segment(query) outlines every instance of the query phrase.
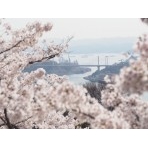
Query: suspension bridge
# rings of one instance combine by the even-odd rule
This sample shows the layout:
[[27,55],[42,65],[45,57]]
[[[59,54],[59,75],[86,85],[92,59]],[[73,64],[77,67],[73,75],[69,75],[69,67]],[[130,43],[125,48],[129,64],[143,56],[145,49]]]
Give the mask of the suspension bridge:
[[100,64],[100,59],[98,55],[98,63],[93,65],[94,64],[85,64],[87,65],[83,64],[71,64],[70,62],[65,64],[53,64],[52,65],[50,64],[49,66],[47,61],[46,64],[39,64],[36,66],[40,66],[55,67],[97,67],[99,71],[101,67],[105,67],[110,66],[112,65],[108,65],[108,56],[105,57],[105,64]]

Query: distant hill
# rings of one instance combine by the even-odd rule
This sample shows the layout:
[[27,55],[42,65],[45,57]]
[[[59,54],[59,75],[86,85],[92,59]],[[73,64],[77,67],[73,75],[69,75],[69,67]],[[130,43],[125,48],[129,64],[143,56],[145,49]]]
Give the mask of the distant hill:
[[[91,69],[86,67],[80,67],[79,68],[78,63],[65,63],[67,62],[62,63],[58,63],[54,61],[50,60],[49,61],[43,62],[35,63],[26,67],[24,70],[24,72],[28,72],[31,73],[29,72],[34,71],[39,68],[44,68],[48,74],[56,74],[60,76],[66,75],[79,74],[83,74],[87,72],[91,71]],[[66,65],[64,66],[59,66],[61,65]],[[74,66],[75,64],[76,66],[76,67]]]
[[130,38],[110,38],[94,39],[88,39],[74,40],[70,41],[69,46],[69,51],[70,51],[74,54],[82,54],[99,53],[120,53],[124,52],[131,51],[134,44],[136,40],[136,38],[132,37],[128,37]]
[[133,56],[129,57],[126,61],[114,64],[110,66],[108,66],[105,68],[101,70],[98,70],[92,74],[86,77],[83,78],[92,82],[94,82],[105,83],[104,78],[107,74],[109,77],[115,76],[113,75],[119,74],[121,69],[124,67],[128,67],[129,65],[130,60],[133,59],[131,60],[136,60],[137,58],[136,56]]

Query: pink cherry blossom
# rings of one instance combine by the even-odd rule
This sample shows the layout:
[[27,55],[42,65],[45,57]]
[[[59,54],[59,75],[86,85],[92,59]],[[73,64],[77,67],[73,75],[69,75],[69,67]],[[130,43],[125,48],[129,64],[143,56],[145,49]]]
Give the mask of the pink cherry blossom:
[[[135,47],[135,51],[139,53],[140,57],[136,60],[131,62],[129,67],[126,67],[122,69],[119,75],[115,76],[113,80],[111,80],[106,76],[106,81],[111,83],[107,85],[105,90],[102,91],[102,97],[101,104],[94,98],[92,98],[82,86],[76,86],[72,84],[64,77],[60,77],[54,74],[48,75],[45,70],[41,68],[29,73],[23,71],[25,67],[37,62],[45,61],[59,55],[68,48],[69,39],[58,45],[54,43],[48,44],[44,38],[42,43],[46,44],[46,50],[38,44],[44,33],[48,33],[52,29],[52,25],[50,23],[44,24],[37,22],[31,24],[27,24],[24,28],[16,30],[13,29],[10,24],[6,23],[5,20],[0,20],[0,29],[3,30],[0,34],[0,109],[0,128],[51,128],[67,128],[65,129],[74,128],[81,128],[80,124],[88,123],[87,128],[148,128],[148,102],[141,99],[140,95],[148,90],[148,38],[146,34],[140,37]],[[146,23],[148,23],[147,19],[141,19]],[[31,52],[27,53],[27,49],[31,49]]]

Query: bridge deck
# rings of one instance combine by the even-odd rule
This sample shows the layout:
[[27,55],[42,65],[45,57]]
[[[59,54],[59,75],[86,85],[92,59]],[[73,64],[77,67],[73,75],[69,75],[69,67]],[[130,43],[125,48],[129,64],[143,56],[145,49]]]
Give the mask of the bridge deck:
[[112,66],[110,65],[33,65],[36,66],[42,66],[55,67],[101,67]]

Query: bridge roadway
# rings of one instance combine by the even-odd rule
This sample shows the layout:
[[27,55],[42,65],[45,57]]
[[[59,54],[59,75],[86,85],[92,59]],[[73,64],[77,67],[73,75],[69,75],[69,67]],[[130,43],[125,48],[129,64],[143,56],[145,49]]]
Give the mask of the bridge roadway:
[[38,66],[42,66],[55,67],[103,67],[112,66],[110,65],[35,65]]

